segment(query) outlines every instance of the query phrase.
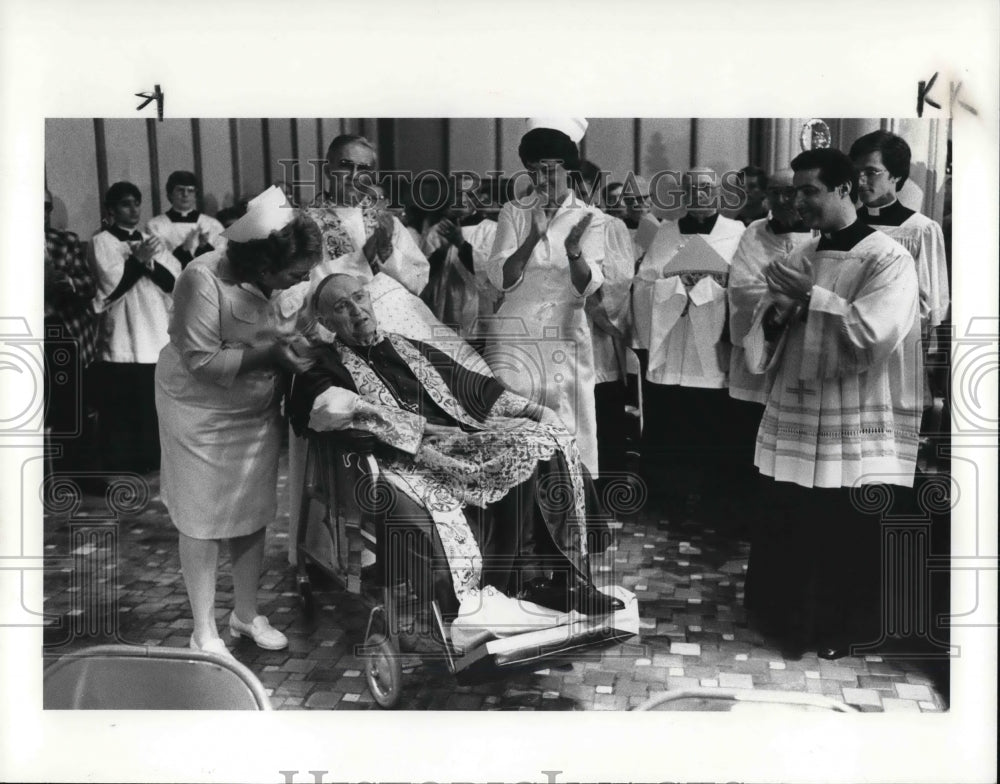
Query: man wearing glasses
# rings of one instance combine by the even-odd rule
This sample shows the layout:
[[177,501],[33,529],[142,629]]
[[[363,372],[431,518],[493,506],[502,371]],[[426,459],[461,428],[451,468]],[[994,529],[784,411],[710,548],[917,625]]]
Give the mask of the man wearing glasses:
[[[375,189],[376,157],[374,146],[364,136],[342,135],[335,138],[328,147],[325,170],[330,188],[318,205],[306,209],[305,213],[319,225],[324,239],[324,259],[313,271],[312,279],[315,284],[333,272],[355,275],[369,282],[379,273],[385,273],[380,280],[380,285],[392,287],[390,280],[398,283],[412,294],[419,296],[428,282],[429,264],[410,234],[394,216],[379,205]],[[370,289],[373,298],[378,299],[379,293]]]
[[910,173],[911,151],[905,140],[895,134],[881,130],[859,137],[852,146],[849,155],[859,175],[858,195],[862,205],[858,212],[860,220],[893,238],[907,249],[915,260],[920,290],[920,312],[922,331],[925,337],[945,319],[950,299],[943,232],[939,224],[922,214],[904,207],[897,198],[897,192],[903,187]]

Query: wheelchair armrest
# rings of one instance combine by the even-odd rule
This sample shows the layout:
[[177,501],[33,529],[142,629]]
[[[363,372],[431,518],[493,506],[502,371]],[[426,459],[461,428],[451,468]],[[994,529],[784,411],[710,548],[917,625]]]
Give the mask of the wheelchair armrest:
[[366,431],[358,429],[345,429],[341,430],[325,431],[321,433],[313,433],[313,437],[321,436],[328,445],[337,451],[358,453],[362,455],[368,455],[373,453],[377,445],[378,441],[374,435]]

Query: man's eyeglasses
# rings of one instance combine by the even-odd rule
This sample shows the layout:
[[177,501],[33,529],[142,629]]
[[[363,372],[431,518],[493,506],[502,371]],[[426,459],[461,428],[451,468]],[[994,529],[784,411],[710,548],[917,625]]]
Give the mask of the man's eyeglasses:
[[355,172],[363,172],[370,173],[374,171],[374,164],[356,162],[348,159],[342,159],[337,162],[337,167],[340,169]]
[[862,177],[869,181],[876,178],[880,175],[887,172],[887,170],[883,168],[866,167],[857,170],[859,178]]
[[796,195],[796,189],[793,187],[789,187],[785,188],[768,188],[766,191],[766,195],[768,199],[776,201],[781,199],[788,200],[793,200]]

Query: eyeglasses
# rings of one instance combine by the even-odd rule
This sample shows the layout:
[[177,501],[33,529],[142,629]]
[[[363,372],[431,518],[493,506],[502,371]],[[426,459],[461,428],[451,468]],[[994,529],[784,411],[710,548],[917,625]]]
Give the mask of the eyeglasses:
[[866,167],[857,170],[859,178],[863,177],[867,180],[871,180],[876,178],[880,175],[887,172],[887,170],[883,168]]
[[795,198],[796,194],[796,189],[793,187],[789,187],[785,188],[769,188],[766,190],[766,194],[769,199],[776,200],[780,199],[791,200]]
[[342,159],[337,162],[338,169],[340,169],[357,172],[367,172],[369,173],[374,171],[374,164],[356,162],[349,159]]

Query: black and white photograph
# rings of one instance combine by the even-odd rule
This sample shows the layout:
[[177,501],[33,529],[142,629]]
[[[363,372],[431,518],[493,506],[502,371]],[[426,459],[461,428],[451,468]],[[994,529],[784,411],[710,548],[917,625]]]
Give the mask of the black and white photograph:
[[[476,44],[469,9],[431,20],[401,10],[380,42],[374,12],[305,3],[281,27],[277,8],[223,3],[210,17],[236,22],[219,53],[198,59],[211,35],[169,19],[130,73],[145,36],[99,3],[92,19],[55,1],[19,11],[23,34],[8,61],[45,59],[41,20],[63,18],[122,48],[120,55],[77,42],[83,75],[44,65],[4,99],[11,178],[2,192],[21,264],[3,263],[3,613],[5,709],[4,780],[303,781],[995,780],[996,563],[997,191],[996,11],[976,2],[950,33],[947,67],[906,58],[905,35],[883,51],[906,64],[882,85],[854,45],[888,34],[889,11],[821,34],[801,15],[784,33],[728,3],[717,4],[717,59],[652,50],[642,20],[669,20],[667,10],[629,3],[635,46],[603,44],[596,4],[578,7],[545,53],[526,6]],[[325,50],[292,42],[307,9],[329,26]]]

